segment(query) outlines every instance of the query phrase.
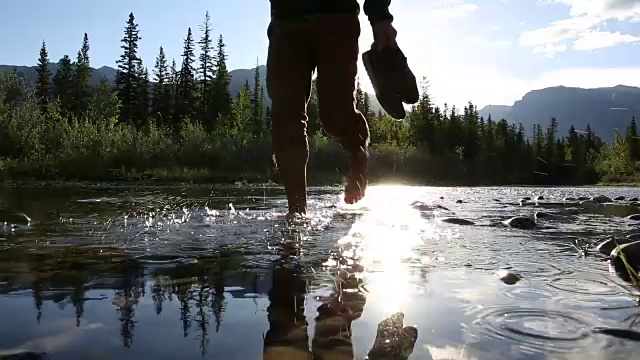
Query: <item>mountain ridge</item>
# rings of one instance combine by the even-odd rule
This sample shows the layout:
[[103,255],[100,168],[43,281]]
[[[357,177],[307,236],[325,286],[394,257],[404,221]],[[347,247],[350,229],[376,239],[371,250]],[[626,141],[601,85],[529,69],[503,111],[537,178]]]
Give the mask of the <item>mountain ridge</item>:
[[489,115],[496,121],[503,119],[515,124],[522,123],[528,135],[532,134],[534,124],[547,125],[553,116],[558,122],[558,136],[567,136],[569,128],[573,125],[576,129],[583,130],[589,125],[593,131],[605,141],[613,140],[616,128],[624,133],[633,116],[640,116],[640,87],[619,84],[614,86],[590,88],[571,87],[562,85],[532,90],[526,93],[512,105],[487,105],[478,111],[486,119]]

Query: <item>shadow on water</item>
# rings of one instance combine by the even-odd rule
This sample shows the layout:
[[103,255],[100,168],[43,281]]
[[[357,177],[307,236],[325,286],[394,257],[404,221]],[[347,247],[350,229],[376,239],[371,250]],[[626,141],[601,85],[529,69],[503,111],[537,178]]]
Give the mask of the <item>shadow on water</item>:
[[[0,220],[10,222],[0,229],[0,356],[47,353],[46,359],[92,358],[269,359],[394,359],[581,359],[598,352],[602,359],[638,356],[640,348],[637,342],[592,329],[628,327],[630,316],[639,311],[626,289],[617,285],[602,258],[580,257],[570,243],[578,237],[594,240],[603,235],[625,236],[639,226],[623,217],[636,210],[620,205],[588,209],[550,204],[566,196],[597,195],[606,190],[594,188],[440,188],[372,187],[366,201],[354,208],[338,205],[337,189],[312,189],[310,198],[311,218],[292,225],[283,221],[286,205],[281,189],[228,187],[151,187],[85,186],[79,187],[0,188]],[[531,231],[491,225],[515,215],[531,216],[541,209],[553,215]],[[462,226],[438,222],[438,214],[408,206],[415,200],[447,207],[446,215],[472,220],[478,225]],[[492,274],[500,268],[517,272],[523,279],[515,285],[505,285]],[[524,206],[513,204],[522,196],[543,195],[550,203]],[[634,189],[605,189],[612,193],[633,196]]]

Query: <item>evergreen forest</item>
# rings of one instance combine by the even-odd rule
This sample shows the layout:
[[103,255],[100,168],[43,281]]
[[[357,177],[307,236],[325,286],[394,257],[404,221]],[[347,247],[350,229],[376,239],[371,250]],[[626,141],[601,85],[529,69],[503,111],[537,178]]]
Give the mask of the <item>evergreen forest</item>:
[[[270,110],[258,66],[252,85],[247,80],[238,95],[230,93],[226,46],[222,34],[214,34],[208,12],[196,31],[187,28],[180,60],[169,59],[161,46],[153,64],[144,64],[137,50],[142,37],[133,12],[127,20],[122,39],[115,84],[104,78],[97,87],[89,84],[91,76],[89,35],[85,34],[75,59],[67,54],[57,61],[58,70],[52,75],[46,43],[40,48],[36,83],[28,81],[18,72],[0,73],[0,178],[7,180],[144,180],[210,182],[268,182],[273,172],[270,138]],[[558,134],[558,122],[571,123],[574,119],[543,119],[531,130],[503,119],[482,118],[472,101],[462,108],[434,106],[429,97],[428,80],[423,79],[421,100],[411,108],[405,120],[397,121],[380,111],[373,111],[369,96],[357,85],[356,106],[368,118],[371,134],[371,175],[373,181],[397,181],[418,184],[461,185],[537,184],[545,185],[637,182],[640,143],[635,119],[630,118],[628,128],[617,130],[614,143],[606,143],[588,127]],[[330,184],[341,181],[349,166],[348,157],[336,142],[323,133],[320,124],[317,97],[313,86],[308,111],[308,132],[311,151],[308,174],[310,184]]]

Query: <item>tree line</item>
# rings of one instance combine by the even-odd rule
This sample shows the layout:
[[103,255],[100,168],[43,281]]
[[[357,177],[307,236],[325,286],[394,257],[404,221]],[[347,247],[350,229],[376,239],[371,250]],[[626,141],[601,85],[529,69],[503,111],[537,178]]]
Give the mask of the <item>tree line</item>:
[[[58,61],[56,74],[51,74],[46,42],[42,44],[37,67],[37,81],[32,85],[18,74],[2,74],[0,82],[0,173],[5,178],[37,178],[107,180],[119,178],[209,181],[266,181],[273,170],[270,149],[270,112],[257,65],[252,86],[247,79],[238,94],[231,94],[226,48],[222,34],[215,38],[208,12],[199,28],[198,42],[191,28],[187,29],[179,66],[174,58],[170,63],[161,45],[151,73],[137,52],[142,36],[132,12],[125,25],[114,85],[104,77],[97,86],[91,87],[91,77],[89,36],[85,34],[75,62],[66,54]],[[635,120],[631,119],[625,137],[617,133],[615,142],[607,145],[588,127],[583,131],[572,127],[568,134],[557,134],[558,120],[554,118],[534,127],[530,137],[522,125],[480,116],[474,104],[470,102],[461,109],[435,106],[430,99],[426,80],[420,101],[412,107],[404,121],[396,121],[381,111],[374,111],[371,101],[358,82],[355,105],[369,120],[372,137],[372,177],[426,183],[459,184],[585,184],[601,181],[634,181],[640,153]],[[311,155],[309,168],[310,182],[317,183],[337,180],[349,169],[348,157],[321,129],[314,81],[308,108]]]

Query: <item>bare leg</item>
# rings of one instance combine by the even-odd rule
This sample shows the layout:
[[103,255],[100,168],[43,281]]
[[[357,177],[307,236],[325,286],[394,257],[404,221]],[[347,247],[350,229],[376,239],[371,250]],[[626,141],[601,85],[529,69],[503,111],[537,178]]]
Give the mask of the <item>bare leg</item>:
[[278,168],[279,177],[286,190],[288,201],[289,213],[305,213],[307,204],[306,189],[306,170],[309,153],[306,130],[307,126],[307,119],[306,110],[310,95],[312,74],[315,67],[312,44],[309,39],[310,32],[308,23],[278,23],[272,22],[268,32],[270,41],[269,46],[267,64],[267,90],[272,100],[272,144],[275,162]]
[[355,84],[357,73],[357,65],[359,52],[358,41],[360,33],[360,23],[356,16],[345,14],[325,15],[325,17],[316,22],[318,38],[318,78],[317,83],[320,112],[320,118],[327,133],[334,137],[351,156],[352,164],[345,190],[345,203],[355,203],[364,197],[368,181],[368,161],[369,129],[365,117],[355,108]]

